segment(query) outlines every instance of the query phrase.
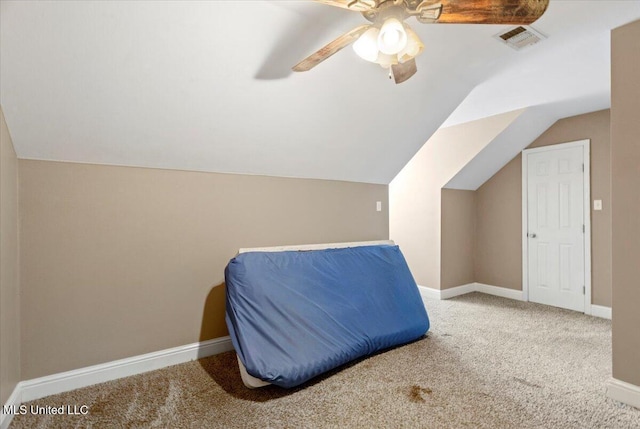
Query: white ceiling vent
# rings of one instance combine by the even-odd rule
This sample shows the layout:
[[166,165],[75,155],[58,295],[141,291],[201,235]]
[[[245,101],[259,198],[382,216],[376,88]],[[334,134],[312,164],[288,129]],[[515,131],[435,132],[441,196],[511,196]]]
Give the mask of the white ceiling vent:
[[542,40],[546,39],[546,37],[529,26],[518,26],[495,35],[494,37],[516,50],[521,50],[521,49],[535,44]]

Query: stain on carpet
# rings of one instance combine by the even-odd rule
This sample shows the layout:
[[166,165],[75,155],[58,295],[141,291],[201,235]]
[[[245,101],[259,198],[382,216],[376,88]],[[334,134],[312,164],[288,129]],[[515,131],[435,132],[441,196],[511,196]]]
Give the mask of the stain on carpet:
[[410,387],[408,395],[411,402],[418,403],[425,402],[426,400],[424,395],[426,394],[428,395],[432,394],[432,390],[429,388],[424,388],[417,385],[414,385]]
[[530,387],[540,388],[543,387],[539,385],[534,383],[529,382],[526,380],[521,378],[513,377],[514,380],[522,384],[526,385]]

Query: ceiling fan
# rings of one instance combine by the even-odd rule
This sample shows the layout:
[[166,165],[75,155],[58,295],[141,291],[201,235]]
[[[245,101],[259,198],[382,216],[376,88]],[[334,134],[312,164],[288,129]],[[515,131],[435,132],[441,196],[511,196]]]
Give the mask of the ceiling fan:
[[549,0],[313,0],[320,3],[359,12],[371,23],[359,26],[342,35],[295,65],[292,70],[298,72],[308,71],[342,49],[351,44],[358,55],[365,60],[376,63],[390,71],[390,75],[397,84],[404,82],[417,72],[415,57],[423,51],[424,45],[417,35],[404,20],[414,16],[419,23],[509,24],[514,25],[527,25],[538,19],[548,7]]

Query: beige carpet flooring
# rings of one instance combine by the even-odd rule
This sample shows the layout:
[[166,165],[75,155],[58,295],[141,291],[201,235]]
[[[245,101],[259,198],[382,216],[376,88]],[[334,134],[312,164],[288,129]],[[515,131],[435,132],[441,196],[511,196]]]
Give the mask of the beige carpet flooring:
[[433,327],[427,337],[411,344],[359,361],[293,390],[272,387],[249,391],[242,385],[233,352],[37,400],[26,405],[87,405],[90,413],[85,416],[16,416],[10,428],[385,428],[640,428],[640,411],[605,398],[605,384],[611,374],[610,322],[569,311],[475,293],[444,301],[426,301]]

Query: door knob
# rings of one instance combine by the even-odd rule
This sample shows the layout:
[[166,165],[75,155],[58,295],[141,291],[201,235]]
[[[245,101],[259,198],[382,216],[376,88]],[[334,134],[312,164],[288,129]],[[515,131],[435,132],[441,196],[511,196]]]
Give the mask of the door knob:
[[527,235],[531,238],[535,238],[537,237],[536,233],[532,233]]

